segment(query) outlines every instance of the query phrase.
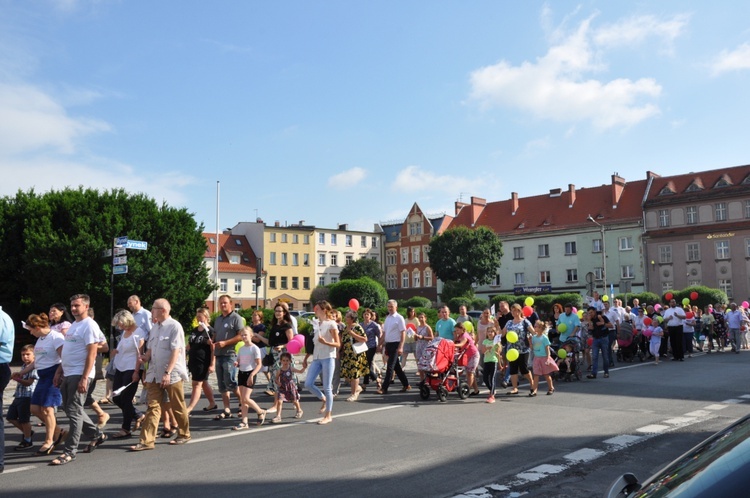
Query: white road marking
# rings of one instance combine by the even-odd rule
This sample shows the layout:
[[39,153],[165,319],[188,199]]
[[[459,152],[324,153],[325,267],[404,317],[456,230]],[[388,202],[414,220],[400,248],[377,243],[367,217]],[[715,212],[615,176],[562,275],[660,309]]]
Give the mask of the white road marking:
[[636,429],[637,432],[658,434],[665,431],[670,428],[664,425],[656,424],[652,424]]
[[695,420],[695,417],[673,417],[675,418],[668,419],[664,421],[664,423],[672,425],[686,424],[691,422]]
[[622,447],[628,446],[636,443],[641,441],[645,436],[627,435],[621,435],[605,440],[604,443],[610,445]]
[[705,407],[705,409],[709,410],[713,410],[715,411],[724,409],[728,406],[720,404],[719,404],[712,404]]
[[6,474],[25,471],[32,470],[36,468],[36,466],[32,465],[27,465],[29,466],[25,466],[13,468],[6,467],[3,473]]
[[586,462],[594,460],[604,455],[605,453],[604,451],[593,449],[588,448],[584,448],[563,456],[563,458],[572,462]]

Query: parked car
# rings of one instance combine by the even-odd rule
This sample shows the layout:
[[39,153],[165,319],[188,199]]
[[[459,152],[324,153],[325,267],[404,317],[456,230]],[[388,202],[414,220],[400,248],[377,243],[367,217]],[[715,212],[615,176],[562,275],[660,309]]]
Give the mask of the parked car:
[[750,488],[750,414],[710,437],[672,462],[641,484],[633,473],[624,474],[614,482],[605,495],[606,498],[635,497],[641,498],[652,497],[735,497],[748,496]]

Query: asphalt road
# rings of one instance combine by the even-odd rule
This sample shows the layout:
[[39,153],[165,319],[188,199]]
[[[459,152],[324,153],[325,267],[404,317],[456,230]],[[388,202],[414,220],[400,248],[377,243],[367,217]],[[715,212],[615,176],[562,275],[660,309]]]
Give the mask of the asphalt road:
[[[125,450],[133,441],[109,441],[91,455],[79,454],[77,460],[64,467],[47,467],[49,459],[13,452],[18,436],[17,430],[7,427],[6,472],[0,476],[0,495],[50,491],[60,497],[85,493],[113,496],[220,496],[252,493],[258,496],[459,496],[602,496],[609,484],[623,472],[631,471],[644,478],[704,438],[750,411],[750,387],[746,383],[750,353],[699,355],[682,363],[632,364],[613,369],[610,378],[558,384],[556,393],[529,398],[524,385],[521,396],[498,395],[495,405],[484,404],[484,397],[461,401],[454,392],[444,404],[433,397],[423,402],[416,391],[381,396],[368,392],[355,403],[345,402],[346,392],[334,402],[334,422],[324,427],[314,424],[320,404],[308,392],[303,393],[304,420],[296,421],[291,406],[284,414],[284,423],[234,433],[229,428],[238,420],[217,421],[202,412],[191,418],[192,442],[174,448],[161,439],[155,450],[133,454]],[[119,409],[109,406],[111,434],[118,428]],[[260,394],[254,396],[262,406],[269,406],[270,398]]]

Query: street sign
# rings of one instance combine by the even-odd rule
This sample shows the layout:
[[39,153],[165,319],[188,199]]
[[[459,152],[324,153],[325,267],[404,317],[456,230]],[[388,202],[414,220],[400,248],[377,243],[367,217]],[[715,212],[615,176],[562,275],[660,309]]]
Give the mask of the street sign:
[[125,244],[125,249],[147,250],[148,246],[148,243],[144,241],[128,240],[127,240]]
[[118,266],[113,266],[113,274],[117,275],[118,274],[124,274],[128,273],[128,266],[126,265],[120,265]]
[[105,258],[111,257],[113,255],[112,250],[113,249],[105,249],[102,253],[102,257]]
[[121,236],[116,238],[115,237],[114,244],[115,246],[120,247],[124,246],[128,241],[128,240],[127,236]]
[[[122,256],[126,254],[127,252],[125,247],[115,247],[114,250],[114,256]],[[110,249],[109,252],[108,256],[112,256],[113,255]]]
[[113,265],[123,265],[127,264],[127,256],[120,256],[118,257],[114,257],[113,260]]

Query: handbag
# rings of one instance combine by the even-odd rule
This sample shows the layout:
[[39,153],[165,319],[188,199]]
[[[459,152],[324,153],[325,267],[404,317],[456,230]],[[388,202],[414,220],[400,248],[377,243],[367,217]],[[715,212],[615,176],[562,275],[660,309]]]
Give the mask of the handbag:
[[352,348],[355,354],[359,355],[360,354],[364,353],[369,349],[366,342],[353,342],[352,344]]
[[269,351],[267,355],[265,356],[264,357],[262,361],[262,365],[268,367],[272,367],[275,363],[275,359],[272,352]]

